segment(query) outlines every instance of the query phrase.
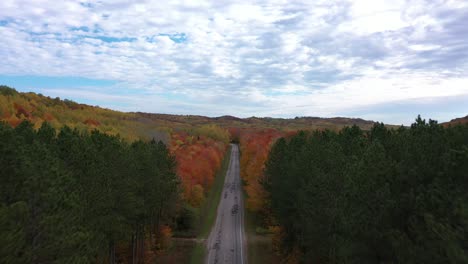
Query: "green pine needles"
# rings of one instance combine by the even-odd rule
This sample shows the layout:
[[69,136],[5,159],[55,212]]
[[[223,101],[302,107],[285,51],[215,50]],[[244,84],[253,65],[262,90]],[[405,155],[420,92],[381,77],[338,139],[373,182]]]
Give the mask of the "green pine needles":
[[31,123],[26,121],[14,128],[0,122],[0,263],[94,263],[107,262],[112,263],[119,262],[116,247],[125,248],[125,256],[135,262],[141,261],[149,241],[151,246],[156,247],[159,227],[172,219],[175,213],[174,206],[179,196],[178,191],[179,181],[175,173],[175,161],[163,143],[137,141],[130,144],[115,136],[110,136],[97,131],[84,134],[64,126],[58,133],[45,122],[39,130],[34,130]]
[[266,166],[263,184],[270,194],[271,208],[282,230],[281,237],[281,248],[283,256],[305,263],[468,263],[468,126],[444,127],[431,120],[427,123],[419,117],[409,128],[389,129],[382,124],[376,124],[368,133],[355,126],[346,128],[337,133],[330,131],[300,132],[291,138],[278,140],[272,148]]

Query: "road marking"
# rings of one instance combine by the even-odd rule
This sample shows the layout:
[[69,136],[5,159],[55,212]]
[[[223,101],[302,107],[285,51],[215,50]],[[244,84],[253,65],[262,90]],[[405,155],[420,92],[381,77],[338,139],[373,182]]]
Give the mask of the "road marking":
[[[221,199],[218,208],[217,218],[213,229],[208,240],[209,240],[207,261],[211,264],[230,260],[236,264],[240,263],[242,264],[246,263],[243,256],[243,250],[244,236],[243,232],[244,218],[242,188],[239,165],[238,147],[237,145],[233,145],[230,162],[229,163],[224,187],[225,199]],[[233,228],[239,228],[239,234],[237,235],[233,229],[229,228],[231,230],[223,230],[223,222],[226,211],[230,216],[232,212],[228,212],[232,209],[234,209],[235,205],[242,206],[242,212],[234,214],[235,218],[231,218],[230,222],[234,220],[233,224],[234,224]],[[227,244],[221,243],[222,237],[227,236],[231,238],[234,237],[234,248],[226,248]],[[230,195],[226,197],[226,193],[229,188],[231,192],[237,192],[234,197]]]
[[[243,232],[243,218],[244,212],[245,211],[241,210],[241,214],[239,214],[240,220],[240,226],[239,230],[240,242],[241,263],[245,262],[244,261],[243,254]],[[240,196],[241,198],[239,199],[240,203],[243,203],[242,195],[241,190],[242,192],[241,188],[239,188]],[[236,172],[237,179],[238,177],[239,186],[241,185],[240,182],[240,172],[239,170],[237,174]],[[238,162],[238,157],[236,154],[236,162]],[[241,204],[242,206],[244,205],[242,204]],[[237,146],[236,149],[237,151]]]

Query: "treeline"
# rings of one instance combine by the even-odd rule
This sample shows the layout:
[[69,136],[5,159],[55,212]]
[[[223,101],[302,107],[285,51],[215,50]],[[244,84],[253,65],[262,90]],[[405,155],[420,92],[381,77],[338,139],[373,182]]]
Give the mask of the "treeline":
[[168,142],[171,129],[171,124],[166,124],[162,122],[152,121],[140,118],[138,114],[120,112],[98,107],[78,103],[67,99],[53,98],[32,92],[26,93],[18,92],[14,89],[7,86],[0,85],[0,121],[4,121],[14,127],[15,127],[23,121],[27,120],[33,123],[34,128],[38,129],[44,121],[49,123],[54,129],[59,129],[65,125],[82,132],[90,132],[95,129],[110,135],[119,135],[124,139],[132,141],[140,139],[150,140],[154,138]]
[[[216,141],[211,137],[203,135],[194,136],[182,132],[172,134],[170,149],[176,158],[177,162],[177,173],[181,179],[182,199],[188,204],[196,208],[200,207],[205,199],[215,179],[216,174],[220,167],[227,148],[227,141]],[[212,127],[216,130],[224,132],[224,130],[220,128]]]
[[270,224],[268,220],[269,216],[269,212],[266,211],[265,202],[265,191],[260,183],[259,178],[262,174],[263,168],[269,152],[271,145],[279,138],[286,135],[286,133],[271,129],[260,129],[258,130],[242,130],[235,136],[239,139],[241,155],[240,164],[240,175],[244,183],[244,189],[246,194],[245,203],[246,208],[251,212],[258,214],[259,219],[264,219],[267,225]]
[[[175,173],[175,159],[171,156],[163,143],[136,141],[130,144],[115,136],[110,136],[100,132],[82,133],[65,126],[58,132],[45,122],[37,131],[30,122],[24,121],[14,129],[5,123],[0,124],[0,263],[114,263],[118,261],[133,263],[143,263],[145,252],[158,247],[160,238],[159,231],[164,229],[163,225],[171,221],[178,196],[179,181]],[[116,254],[116,249],[120,249],[121,254]],[[117,259],[117,255],[126,260]]]
[[376,124],[370,131],[365,132],[355,126],[344,129],[337,133],[329,131],[301,132],[291,138],[278,140],[271,150],[266,166],[263,184],[269,192],[269,203],[282,230],[279,237],[281,252],[288,261],[306,263],[468,263],[468,126],[444,127],[431,120],[427,122],[419,117],[409,128],[389,129],[382,124]]

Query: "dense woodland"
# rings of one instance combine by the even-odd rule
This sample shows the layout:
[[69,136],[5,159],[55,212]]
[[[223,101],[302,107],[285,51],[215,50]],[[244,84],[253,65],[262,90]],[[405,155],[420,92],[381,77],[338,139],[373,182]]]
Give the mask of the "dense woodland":
[[240,130],[238,133],[241,153],[242,153],[240,161],[240,172],[244,185],[244,189],[246,194],[245,205],[247,209],[256,214],[261,218],[268,218],[269,212],[264,210],[268,208],[265,206],[266,198],[266,193],[263,187],[260,183],[259,178],[263,172],[265,162],[267,159],[270,148],[275,141],[282,136],[286,136],[286,134],[272,129],[260,129],[255,131],[247,130]]
[[468,177],[468,125],[443,127],[433,120],[426,122],[419,117],[409,128],[389,129],[382,124],[376,124],[371,130],[366,132],[355,126],[336,132],[329,131],[301,132],[289,138],[281,138],[273,146],[268,158],[262,183],[268,193],[268,203],[281,229],[277,237],[283,258],[293,263],[468,263]]
[[[40,239],[41,246],[48,249],[38,249],[38,257],[29,257],[30,261],[49,262],[55,260],[59,263],[73,261],[86,263],[90,261],[105,262],[114,259],[130,263],[149,262],[169,247],[171,234],[197,235],[201,219],[200,210],[210,190],[215,176],[220,167],[229,142],[229,134],[227,130],[214,124],[198,124],[194,127],[189,123],[164,120],[152,120],[135,113],[125,113],[77,103],[66,99],[52,98],[33,93],[21,93],[9,87],[0,86],[0,119],[2,126],[0,153],[2,160],[10,164],[3,167],[0,175],[2,191],[16,193],[14,186],[26,187],[32,177],[47,192],[53,192],[57,186],[67,190],[63,195],[71,204],[57,204],[57,216],[51,208],[50,215],[57,220],[46,227],[53,228],[55,224],[71,227],[47,241]],[[10,209],[27,197],[19,196],[7,201],[1,200],[1,219],[11,224],[2,225],[1,244],[10,245],[1,249],[0,256],[8,258],[6,263],[28,263],[28,258],[24,252],[35,252],[26,247],[31,241],[20,242],[20,232],[31,232],[26,222],[12,223],[21,216]],[[54,166],[39,158],[43,156],[30,149],[31,142],[41,143],[51,157]],[[28,175],[19,177],[21,164],[35,158]],[[165,169],[160,166],[170,166],[171,179],[155,179],[151,182],[152,173],[161,176]],[[20,133],[26,126],[32,138],[28,141],[21,141]],[[43,177],[51,177],[58,172],[63,187]],[[45,144],[38,135],[46,130],[50,138]],[[178,184],[168,194],[164,186],[174,181]],[[67,240],[53,247],[48,243],[54,239]],[[40,200],[35,203],[39,207],[49,204],[49,200]],[[77,250],[66,252],[65,248],[71,249],[85,247],[87,252]],[[16,144],[22,152],[9,152]],[[157,210],[157,214],[150,217],[146,211]],[[107,183],[111,191],[101,193]],[[62,256],[55,256],[53,252],[63,252]],[[66,152],[72,146],[73,156]],[[83,201],[81,195],[91,196]],[[166,200],[156,202],[161,196]],[[38,233],[44,233],[43,229],[37,229]],[[139,198],[154,200],[143,201]],[[79,216],[81,223],[75,220]],[[34,239],[30,233],[28,239]],[[11,158],[16,163],[9,163]],[[40,169],[41,173],[33,174]]]
[[81,133],[90,133],[95,129],[107,135],[118,136],[129,142],[140,140],[148,141],[154,139],[165,142],[177,162],[176,171],[181,181],[181,197],[191,211],[198,208],[206,198],[216,173],[226,152],[230,138],[240,143],[242,155],[242,176],[246,185],[248,208],[256,212],[262,209],[264,200],[262,187],[258,182],[271,144],[280,136],[289,134],[300,128],[305,129],[324,128],[335,129],[351,123],[356,123],[365,128],[369,128],[373,122],[357,119],[335,118],[330,119],[306,117],[291,119],[259,118],[254,117],[244,119],[228,116],[213,118],[198,116],[193,116],[134,113],[125,113],[78,103],[70,100],[50,97],[34,93],[21,93],[12,88],[5,86],[0,86],[0,121],[4,121],[14,127],[18,126],[24,119],[30,121],[35,129],[40,128],[43,122],[48,122],[57,132],[65,125]]
[[186,133],[178,133],[172,135],[170,149],[175,155],[177,162],[177,173],[180,177],[182,181],[183,191],[182,195],[189,205],[196,208],[201,206],[205,198],[206,194],[210,189],[217,171],[220,169],[223,157],[227,149],[229,139],[229,135],[226,130],[215,127],[208,126],[199,128],[204,131],[202,134],[208,133],[206,129],[223,137],[217,140],[211,138],[198,135],[190,135]]
[[[418,119],[410,128],[393,128],[363,120],[342,118],[326,119],[305,117],[292,119],[252,118],[243,119],[227,116],[216,118],[120,112],[31,93],[20,93],[6,86],[0,87],[0,146],[0,245],[0,263],[65,263],[123,261],[131,263],[149,262],[168,245],[172,233],[183,236],[194,236],[203,217],[200,212],[224,157],[230,140],[240,144],[242,177],[246,196],[246,207],[261,225],[274,233],[273,245],[286,261],[310,263],[466,263],[466,237],[467,201],[465,176],[468,164],[468,127],[443,125]],[[453,124],[466,123],[464,118],[455,120]],[[339,129],[354,122],[357,126]]]
[[181,122],[176,119],[148,118],[146,114],[136,113],[125,113],[78,103],[65,99],[53,98],[33,93],[21,93],[12,88],[5,86],[0,86],[0,121],[4,121],[14,127],[18,126],[23,120],[28,120],[35,129],[39,129],[44,121],[58,131],[64,126],[68,126],[79,133],[90,133],[95,130],[107,135],[119,137],[128,142],[132,142],[138,140],[149,141],[153,139],[164,142],[177,161],[176,170],[181,182],[180,198],[188,205],[197,208],[204,200],[209,191],[214,177],[221,164],[229,142],[229,134],[227,130],[214,124],[200,123],[193,125],[189,122]]
[[[145,251],[160,248],[164,233],[164,226],[171,221],[178,195],[179,181],[175,172],[175,160],[163,143],[153,141],[149,142],[137,141],[129,144],[115,136],[110,136],[97,131],[82,133],[65,126],[58,133],[46,122],[36,131],[29,121],[23,121],[15,129],[4,123],[0,123],[0,162],[2,183],[0,189],[0,263],[88,263],[107,260],[113,263],[116,259],[116,248],[122,247],[127,254],[119,256],[132,258],[128,262],[141,263]],[[145,238],[152,243],[145,245]]]

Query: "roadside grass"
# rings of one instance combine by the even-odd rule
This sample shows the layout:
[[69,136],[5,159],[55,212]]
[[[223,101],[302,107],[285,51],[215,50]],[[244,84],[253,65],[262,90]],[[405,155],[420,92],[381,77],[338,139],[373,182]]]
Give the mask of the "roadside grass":
[[[262,264],[266,263],[271,264],[277,264],[281,263],[278,256],[276,254],[273,249],[272,240],[272,234],[267,230],[261,227],[261,221],[256,213],[251,211],[244,206],[245,210],[244,215],[245,230],[247,238],[247,255],[249,264]],[[247,194],[244,189],[244,201],[248,200],[247,199]]]
[[157,256],[154,263],[171,264],[184,263],[191,263],[192,252],[197,245],[200,244],[195,241],[195,239],[177,238],[172,238],[172,245],[166,250]]
[[201,239],[206,239],[208,236],[211,229],[214,224],[216,217],[217,209],[221,196],[224,184],[226,174],[229,164],[231,153],[231,145],[227,151],[222,163],[221,167],[216,176],[213,185],[199,211],[200,215],[199,231],[198,238]]
[[200,264],[204,263],[206,252],[205,243],[201,243],[199,242],[194,246],[192,251],[190,260],[190,264]]
[[[200,218],[199,220],[198,237],[199,241],[205,241],[207,238],[213,226],[216,219],[216,215],[218,206],[220,200],[229,163],[231,155],[231,145],[227,151],[222,162],[221,168],[217,172],[213,185],[204,202],[200,208],[199,213]],[[197,242],[192,250],[190,262],[192,264],[200,264],[204,262],[206,253],[206,248],[204,242]]]

